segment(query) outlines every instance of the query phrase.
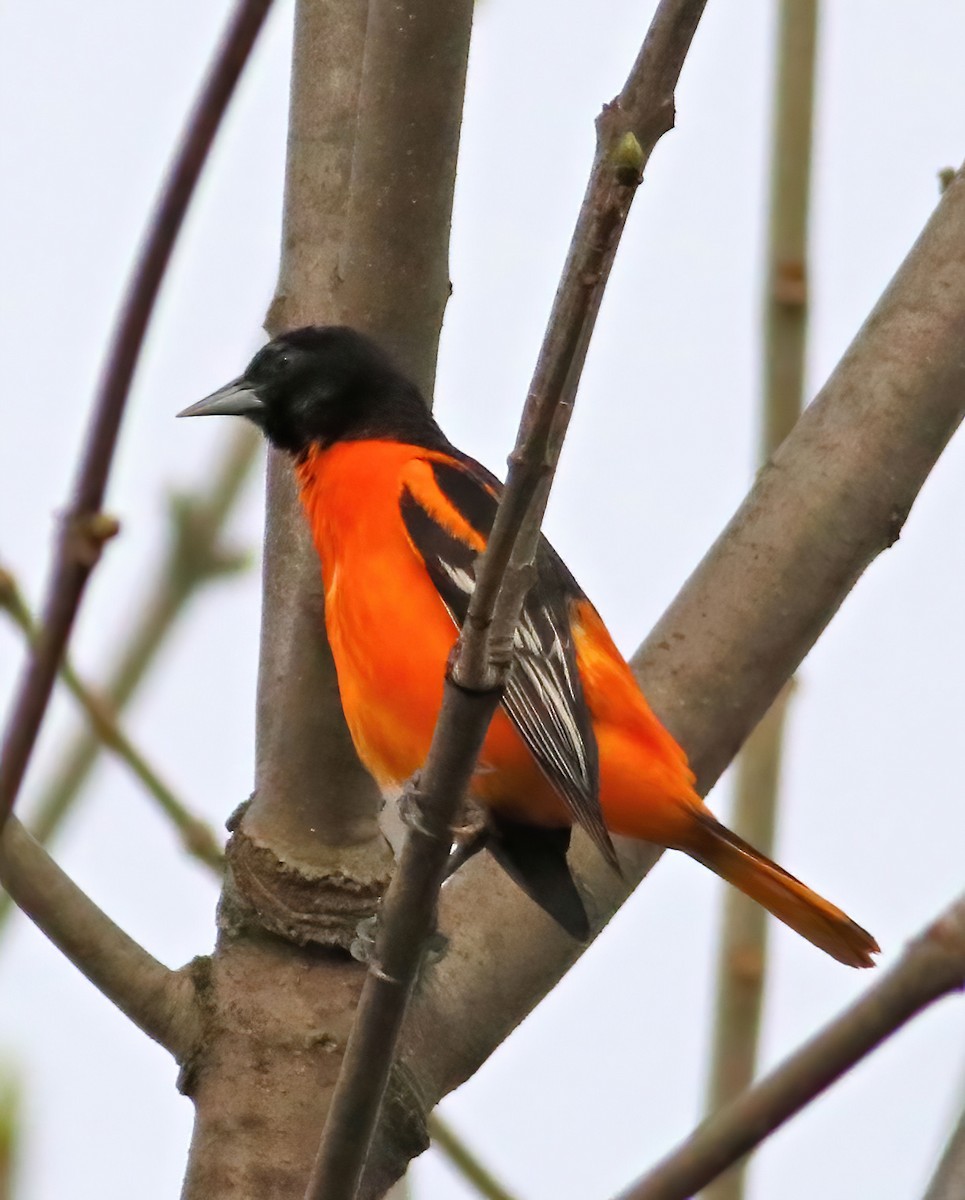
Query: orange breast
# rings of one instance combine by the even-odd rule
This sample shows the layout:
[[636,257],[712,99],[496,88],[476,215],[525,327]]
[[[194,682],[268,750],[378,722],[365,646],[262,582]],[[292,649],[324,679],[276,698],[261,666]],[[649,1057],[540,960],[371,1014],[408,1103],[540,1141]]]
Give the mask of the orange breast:
[[[311,456],[298,467],[302,501],[321,561],[326,596],[325,621],[337,671],[343,710],[359,756],[385,792],[396,790],[424,763],[441,702],[447,661],[458,631],[408,538],[398,503],[404,485],[418,485],[420,500],[436,487],[424,449],[387,442],[348,442]],[[497,712],[483,747],[473,788],[478,798],[506,816],[552,826],[569,824],[565,808],[504,713]],[[467,527],[453,531],[465,537],[477,536]],[[447,505],[438,493],[439,511]]]
[[[341,443],[309,456],[297,467],[303,504],[321,561],[326,597],[325,618],[346,719],[360,758],[386,793],[397,789],[424,763],[441,702],[446,664],[458,632],[405,531],[399,504],[402,488],[409,485],[438,516],[451,511],[425,461],[433,453],[414,446],[374,441]],[[591,604],[579,604],[573,614],[578,665],[600,750],[601,804],[607,825],[615,832],[667,843],[687,806],[698,802],[684,754],[652,714],[630,671]],[[505,817],[548,826],[570,825],[569,813],[503,711],[498,711],[485,740],[473,789],[477,798]],[[455,515],[453,532],[468,542],[482,540]]]

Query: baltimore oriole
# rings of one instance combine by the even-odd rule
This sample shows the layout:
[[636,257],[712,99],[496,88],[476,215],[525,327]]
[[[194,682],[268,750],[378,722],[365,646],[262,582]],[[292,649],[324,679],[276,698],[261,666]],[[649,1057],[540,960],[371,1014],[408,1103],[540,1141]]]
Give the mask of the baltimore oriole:
[[[474,585],[474,564],[492,525],[501,485],[485,468],[455,448],[439,429],[419,391],[370,339],[347,327],[309,327],[278,336],[256,354],[243,375],[179,415],[243,415],[262,429],[270,442],[293,456],[304,511],[322,564],[325,615],[345,716],[360,758],[386,794],[393,794],[423,765],[441,701],[445,667]],[[486,737],[473,782],[474,797],[486,811],[488,849],[527,893],[577,939],[588,936],[587,916],[565,859],[572,825],[580,824],[614,868],[618,867],[610,832],[683,851],[730,882],[832,957],[854,967],[872,966],[877,942],[844,914],[718,822],[699,798],[685,754],[655,716],[597,613],[549,542],[542,540],[515,639],[515,657],[501,705]]]

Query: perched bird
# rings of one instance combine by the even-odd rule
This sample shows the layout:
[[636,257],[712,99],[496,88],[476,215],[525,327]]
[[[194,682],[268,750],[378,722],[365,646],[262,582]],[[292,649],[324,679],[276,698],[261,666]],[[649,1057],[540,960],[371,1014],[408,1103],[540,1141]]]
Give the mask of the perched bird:
[[[281,335],[259,350],[242,376],[178,415],[241,415],[259,426],[271,443],[292,455],[303,509],[321,562],[327,628],[346,720],[360,758],[386,794],[394,794],[424,763],[441,702],[446,664],[473,590],[475,563],[491,528],[502,484],[483,467],[454,447],[440,430],[419,391],[372,340],[346,327],[308,327]],[[617,870],[611,832],[683,851],[730,882],[818,947],[848,966],[869,967],[879,946],[864,929],[718,822],[699,798],[685,754],[656,718],[598,614],[553,548],[542,538],[515,640],[515,655],[504,696],[484,743],[473,782],[473,796],[486,812],[488,849],[520,886],[574,937],[588,935],[587,915],[565,860],[572,825],[580,825]]]

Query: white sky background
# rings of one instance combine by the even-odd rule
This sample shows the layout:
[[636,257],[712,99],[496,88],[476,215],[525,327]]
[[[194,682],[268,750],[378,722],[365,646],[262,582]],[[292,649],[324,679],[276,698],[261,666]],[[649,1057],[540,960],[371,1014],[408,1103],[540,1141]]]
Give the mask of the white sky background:
[[[678,128],[656,151],[632,215],[593,347],[546,528],[630,653],[739,503],[753,473],[774,4],[760,0],[711,0],[678,92]],[[6,8],[0,26],[2,314],[1,326],[0,553],[36,600],[112,315],[171,146],[228,8],[223,4],[36,1]],[[961,889],[965,818],[955,764],[963,739],[965,443],[957,440],[928,482],[898,545],[871,568],[804,666],[791,722],[779,859],[875,932],[890,963],[906,939]],[[555,993],[443,1110],[520,1197],[604,1200],[688,1131],[701,1111],[721,884],[683,856],[669,855]],[[591,157],[594,113],[621,85],[653,3],[484,0],[475,27],[453,232],[452,281],[437,392],[440,420],[457,443],[497,469],[507,454]],[[129,410],[109,500],[125,527],[95,577],[79,628],[75,658],[93,676],[130,624],[164,537],[163,495],[197,481],[229,432],[223,423],[175,423],[173,413],[238,372],[257,345],[277,266],[292,5],[280,1],[213,157],[167,284]],[[942,2],[853,0],[827,7],[821,33],[813,228],[809,395],[826,377],[937,202],[936,172],[965,155],[965,8]],[[169,1200],[178,1193],[192,1118],[169,1059],[123,1019],[21,919],[0,954],[0,1053],[21,1068],[28,1099],[25,1162],[18,1200],[85,1197]],[[952,999],[916,1023],[767,1145],[754,1164],[750,1197],[903,1199],[920,1195],[957,1104],[965,1066],[965,1013]],[[211,587],[188,613],[128,722],[182,794],[218,826],[250,789],[259,596],[255,570],[238,583]],[[62,864],[126,929],[172,966],[210,949],[215,889],[122,768],[106,761],[56,851]],[[773,1064],[868,984],[775,923],[763,1057]],[[414,1169],[417,1200],[470,1195],[432,1154]],[[0,620],[0,698],[6,703],[22,653],[18,639]],[[60,699],[46,729],[28,797],[74,714]],[[261,487],[253,485],[233,526],[239,544],[258,546]],[[726,817],[726,783],[711,798]]]

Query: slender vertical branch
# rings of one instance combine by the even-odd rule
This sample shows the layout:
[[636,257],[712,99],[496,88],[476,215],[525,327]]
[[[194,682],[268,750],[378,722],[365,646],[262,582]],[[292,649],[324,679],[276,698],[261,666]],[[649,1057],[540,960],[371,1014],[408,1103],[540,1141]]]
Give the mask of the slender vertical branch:
[[[818,7],[818,0],[780,0],[775,78],[769,241],[766,272],[763,413],[760,461],[767,463],[796,423],[803,405],[807,318],[807,240]],[[763,910],[735,889],[726,889],[718,967],[718,989],[707,1108],[711,1113],[744,1090],[753,1079],[757,1057],[766,973],[767,921]],[[784,727],[791,690],[787,686],[744,746],[739,758],[732,825],[764,854],[772,855],[777,815]],[[742,1200],[745,1174],[741,1166],[716,1181],[708,1191],[706,1200]]]
[[617,1200],[686,1200],[749,1152],[862,1059],[934,1001],[965,986],[965,894],[909,945],[893,968],[875,983],[862,997],[756,1085],[708,1120],[655,1168],[619,1196]]
[[766,271],[764,367],[764,413],[760,458],[766,463],[799,419],[803,399],[808,309],[807,254],[819,0],[780,0],[774,98],[769,237]]
[[[725,893],[719,958],[716,1016],[707,1109],[711,1114],[747,1088],[753,1080],[759,1039],[765,980],[767,913],[757,904],[735,902],[745,898],[733,888]],[[777,808],[782,734],[791,689],[786,687],[748,739],[738,759],[734,827],[766,853],[771,847]],[[716,1182],[707,1194],[715,1200],[736,1200],[743,1192],[742,1172],[736,1171]]]
[[121,310],[94,405],[72,496],[63,518],[44,605],[41,631],[14,699],[0,751],[0,827],[12,811],[50,699],[56,675],[87,582],[106,540],[117,532],[117,523],[100,512],[121,422],[144,337],[177,236],[218,127],[272,0],[240,0],[187,126],[183,141],[151,221],[149,232]]
[[5,1065],[0,1067],[0,1200],[14,1200],[21,1139],[22,1092],[19,1079],[12,1069]]
[[[85,712],[96,735],[131,771],[180,833],[183,846],[189,854],[220,872],[224,859],[222,851],[209,825],[190,811],[165,782],[159,770],[153,766],[123,730],[109,704],[82,681],[68,658],[64,656],[59,672],[65,686]],[[38,632],[36,623],[13,576],[0,565],[0,606],[32,644]]]
[[389,1076],[394,1050],[418,965],[435,916],[436,903],[452,841],[451,824],[470,780],[511,663],[513,636],[530,579],[542,518],[599,306],[633,198],[655,143],[673,125],[673,92],[704,6],[703,0],[662,0],[622,93],[599,117],[597,152],[524,410],[507,480],[486,549],[479,560],[472,600],[452,659],[427,760],[415,786],[410,785],[401,803],[411,818],[399,862],[384,899],[371,960],[305,1200],[351,1200],[355,1196]]

